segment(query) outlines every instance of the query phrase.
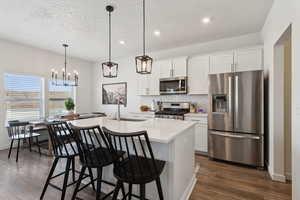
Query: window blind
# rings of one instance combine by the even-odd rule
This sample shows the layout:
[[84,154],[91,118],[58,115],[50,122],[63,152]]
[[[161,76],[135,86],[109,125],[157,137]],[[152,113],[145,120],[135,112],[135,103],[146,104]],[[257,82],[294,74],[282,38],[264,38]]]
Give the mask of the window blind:
[[41,106],[42,83],[42,79],[38,77],[18,75],[12,74],[4,74],[5,101],[6,107],[6,121],[15,120],[36,120],[40,118],[42,109]]
[[[65,101],[69,98],[75,99],[74,98],[74,89],[73,87],[59,86],[52,85],[52,83],[50,79],[48,86],[49,84],[49,89],[48,94],[49,98],[48,105],[49,112],[49,116],[53,116],[65,114],[68,112],[65,107]],[[62,80],[58,80],[57,82],[58,84],[62,84]]]

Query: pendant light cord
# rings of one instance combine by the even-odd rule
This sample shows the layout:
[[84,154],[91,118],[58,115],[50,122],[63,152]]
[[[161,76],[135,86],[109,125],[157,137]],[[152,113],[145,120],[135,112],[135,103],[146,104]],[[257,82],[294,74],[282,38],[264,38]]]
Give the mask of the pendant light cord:
[[66,50],[67,46],[65,44],[64,48],[65,46],[65,77],[62,77],[65,79],[67,72],[67,60],[66,55],[67,57],[66,52],[67,54]]
[[111,12],[109,12],[109,62],[111,62]]
[[143,0],[143,53],[145,57],[145,0]]

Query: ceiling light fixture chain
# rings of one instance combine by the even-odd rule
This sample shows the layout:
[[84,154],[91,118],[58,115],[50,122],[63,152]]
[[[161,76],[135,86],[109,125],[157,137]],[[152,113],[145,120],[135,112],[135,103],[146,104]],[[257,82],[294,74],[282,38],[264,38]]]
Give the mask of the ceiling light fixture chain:
[[106,11],[108,12],[109,20],[109,24],[108,22],[109,28],[108,26],[109,32],[109,38],[108,36],[109,42],[109,57],[107,62],[102,63],[102,69],[103,77],[108,78],[116,78],[118,74],[118,64],[113,62],[112,62],[111,58],[112,52],[111,54],[112,49],[111,44],[111,14],[114,10],[114,7],[110,5],[109,5],[107,6],[106,7]]
[[136,72],[140,74],[151,74],[152,68],[153,59],[149,56],[146,55],[146,29],[146,15],[145,0],[143,0],[143,55],[141,56],[136,56],[135,58],[136,68]]

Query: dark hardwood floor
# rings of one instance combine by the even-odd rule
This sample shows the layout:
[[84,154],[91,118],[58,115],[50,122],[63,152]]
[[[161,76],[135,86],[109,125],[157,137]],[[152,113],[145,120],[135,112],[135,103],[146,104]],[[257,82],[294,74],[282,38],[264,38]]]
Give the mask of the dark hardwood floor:
[[[201,166],[197,176],[198,180],[191,197],[190,200],[291,200],[291,184],[277,183],[270,180],[266,172],[257,170],[235,166],[220,162],[211,161],[205,157],[197,156],[196,159]],[[17,164],[14,159],[15,151],[14,151],[10,160],[7,159],[7,150],[0,151],[0,200],[38,200],[44,183],[48,174],[52,162],[51,158],[44,156],[40,156],[36,153],[29,153],[27,149],[21,149],[19,160]],[[44,199],[47,200],[55,200],[60,199],[60,192],[50,187],[49,187]],[[95,195],[91,188],[80,193],[80,198],[87,200],[95,200]],[[66,199],[70,199],[73,188],[69,188],[67,194]],[[59,163],[62,169],[64,163]],[[58,179],[58,182],[63,181]]]

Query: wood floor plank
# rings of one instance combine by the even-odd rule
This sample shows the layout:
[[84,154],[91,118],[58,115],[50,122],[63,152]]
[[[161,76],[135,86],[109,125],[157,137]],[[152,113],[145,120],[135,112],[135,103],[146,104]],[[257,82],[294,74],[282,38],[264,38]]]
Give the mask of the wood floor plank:
[[[200,169],[197,175],[197,183],[189,200],[291,200],[291,184],[280,183],[271,181],[267,172],[249,168],[227,164],[228,163],[212,161],[205,157],[200,156],[196,156],[196,162],[200,165]],[[18,164],[14,161],[14,153],[9,161],[7,158],[7,150],[0,151],[0,199],[11,200],[38,200],[52,163],[51,157],[40,156],[36,153],[31,153],[24,149],[21,150]],[[49,187],[46,193],[44,200],[53,200],[60,199],[60,192],[50,187]],[[80,192],[79,196],[85,200],[95,200],[95,192],[90,189]],[[67,190],[66,199],[70,199],[74,188],[72,187]],[[64,162],[60,162],[58,165],[61,170],[64,168]],[[57,179],[55,183],[61,183],[63,179]]]

